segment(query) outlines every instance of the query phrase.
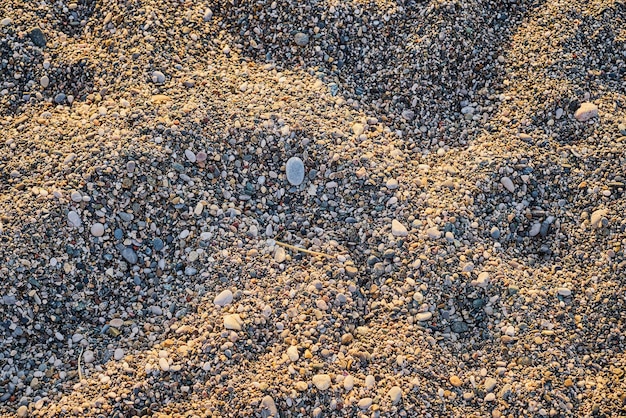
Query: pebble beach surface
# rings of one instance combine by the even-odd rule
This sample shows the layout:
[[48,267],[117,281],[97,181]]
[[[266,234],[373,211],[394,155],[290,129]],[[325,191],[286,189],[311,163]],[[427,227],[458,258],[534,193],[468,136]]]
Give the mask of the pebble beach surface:
[[626,416],[626,257],[626,158],[626,7],[622,1],[444,1],[332,0],[196,2],[180,0],[72,1],[4,2],[0,2],[0,417],[411,417]]

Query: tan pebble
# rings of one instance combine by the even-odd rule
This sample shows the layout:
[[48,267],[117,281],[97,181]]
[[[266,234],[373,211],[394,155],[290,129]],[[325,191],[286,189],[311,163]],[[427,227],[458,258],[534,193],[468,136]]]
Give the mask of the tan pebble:
[[454,375],[452,375],[449,380],[450,380],[450,383],[455,387],[459,387],[463,384],[461,380],[458,376]]

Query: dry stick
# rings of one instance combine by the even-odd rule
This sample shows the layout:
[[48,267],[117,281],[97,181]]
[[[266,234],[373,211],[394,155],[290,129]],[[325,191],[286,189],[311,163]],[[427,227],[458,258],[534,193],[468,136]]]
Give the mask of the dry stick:
[[308,254],[317,256],[330,258],[334,258],[336,257],[323,253],[309,250],[301,248],[288,244],[279,241],[275,241],[276,243],[277,244],[283,247]]
[[83,376],[81,364],[81,360],[83,353],[84,347],[82,347],[78,359],[78,368],[79,380],[81,381],[83,380]]

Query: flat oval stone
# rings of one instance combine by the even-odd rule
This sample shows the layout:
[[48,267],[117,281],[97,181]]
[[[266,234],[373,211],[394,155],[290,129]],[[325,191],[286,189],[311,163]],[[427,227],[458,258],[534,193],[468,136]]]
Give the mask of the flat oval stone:
[[292,157],[287,161],[286,166],[286,173],[287,179],[289,183],[295,186],[299,186],[303,182],[304,178],[304,163],[300,158],[296,157]]
[[70,211],[68,214],[68,219],[71,224],[76,227],[80,227],[82,223],[81,219],[77,212],[73,211]]
[[221,307],[225,306],[229,304],[233,301],[233,295],[231,291],[232,290],[226,289],[217,295],[214,299],[214,304],[219,306]]
[[309,36],[304,33],[300,32],[295,34],[294,38],[294,42],[299,46],[306,46],[309,42]]
[[91,226],[90,230],[91,234],[95,237],[102,237],[104,234],[105,229],[103,224],[101,223],[95,223]]
[[121,250],[121,254],[124,259],[129,263],[132,264],[136,264],[138,260],[138,256],[137,255],[133,249],[129,247],[126,247]]

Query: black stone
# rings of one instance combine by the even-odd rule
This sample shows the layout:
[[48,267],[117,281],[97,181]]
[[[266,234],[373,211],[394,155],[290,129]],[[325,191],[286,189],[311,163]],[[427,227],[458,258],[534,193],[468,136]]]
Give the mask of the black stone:
[[40,28],[36,27],[35,27],[29,31],[29,36],[33,44],[43,49],[46,45],[46,39],[44,34]]

